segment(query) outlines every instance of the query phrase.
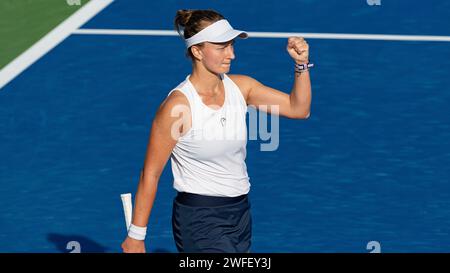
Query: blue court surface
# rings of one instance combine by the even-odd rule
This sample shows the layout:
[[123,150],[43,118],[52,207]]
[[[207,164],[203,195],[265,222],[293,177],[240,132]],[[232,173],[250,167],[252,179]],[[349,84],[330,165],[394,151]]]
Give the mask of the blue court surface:
[[[280,119],[279,148],[270,152],[259,151],[263,140],[249,140],[247,148],[247,166],[250,177],[253,220],[253,237],[252,252],[371,252],[367,248],[369,241],[379,242],[382,252],[450,252],[450,42],[323,39],[307,39],[310,46],[310,57],[316,66],[312,71],[313,97],[311,116],[308,120]],[[21,74],[0,91],[0,252],[68,252],[67,243],[74,240],[80,243],[82,252],[121,252],[120,245],[126,235],[120,193],[135,193],[144,158],[152,119],[159,105],[169,92],[191,72],[191,62],[185,57],[183,40],[174,36],[93,35],[73,34]],[[343,33],[422,35],[450,36],[450,3],[446,1],[381,1],[381,6],[370,6],[365,0],[337,1],[299,0],[277,1],[175,1],[117,0],[82,27],[88,29],[131,29],[172,30],[176,9],[213,8],[223,14],[235,28],[257,32]],[[288,93],[294,83],[293,63],[286,51],[287,38],[251,38],[236,41],[235,58],[230,73],[250,75],[265,84]],[[171,226],[171,210],[174,193],[169,161],[159,183],[157,198],[150,218],[147,245],[148,252],[176,252]]]

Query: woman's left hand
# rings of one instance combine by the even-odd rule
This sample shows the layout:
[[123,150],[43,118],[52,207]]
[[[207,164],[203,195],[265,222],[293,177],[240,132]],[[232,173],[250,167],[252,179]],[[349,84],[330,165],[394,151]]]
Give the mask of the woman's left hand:
[[287,50],[289,54],[294,60],[296,63],[301,64],[308,63],[309,59],[309,46],[307,42],[301,37],[289,37],[288,39]]

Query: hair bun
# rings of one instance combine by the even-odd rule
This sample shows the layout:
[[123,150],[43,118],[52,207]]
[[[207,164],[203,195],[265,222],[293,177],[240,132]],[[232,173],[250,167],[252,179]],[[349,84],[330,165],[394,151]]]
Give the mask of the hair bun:
[[180,26],[185,27],[188,23],[194,12],[194,10],[178,10],[176,16],[176,21]]

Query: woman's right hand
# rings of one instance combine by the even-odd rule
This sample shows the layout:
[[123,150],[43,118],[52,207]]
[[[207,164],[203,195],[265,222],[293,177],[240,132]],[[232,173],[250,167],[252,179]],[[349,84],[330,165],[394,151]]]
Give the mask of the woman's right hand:
[[145,253],[145,242],[142,240],[136,240],[127,236],[127,237],[124,241],[121,246],[124,253]]

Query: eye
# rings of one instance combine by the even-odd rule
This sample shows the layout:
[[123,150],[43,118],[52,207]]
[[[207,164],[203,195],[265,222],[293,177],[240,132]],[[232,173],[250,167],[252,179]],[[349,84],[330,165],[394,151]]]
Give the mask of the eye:
[[221,48],[224,49],[228,47],[233,47],[233,43],[231,43],[223,47]]
[[234,41],[232,42],[227,44],[219,47],[216,49],[218,49],[222,50],[227,48],[228,47],[233,47],[234,45]]

